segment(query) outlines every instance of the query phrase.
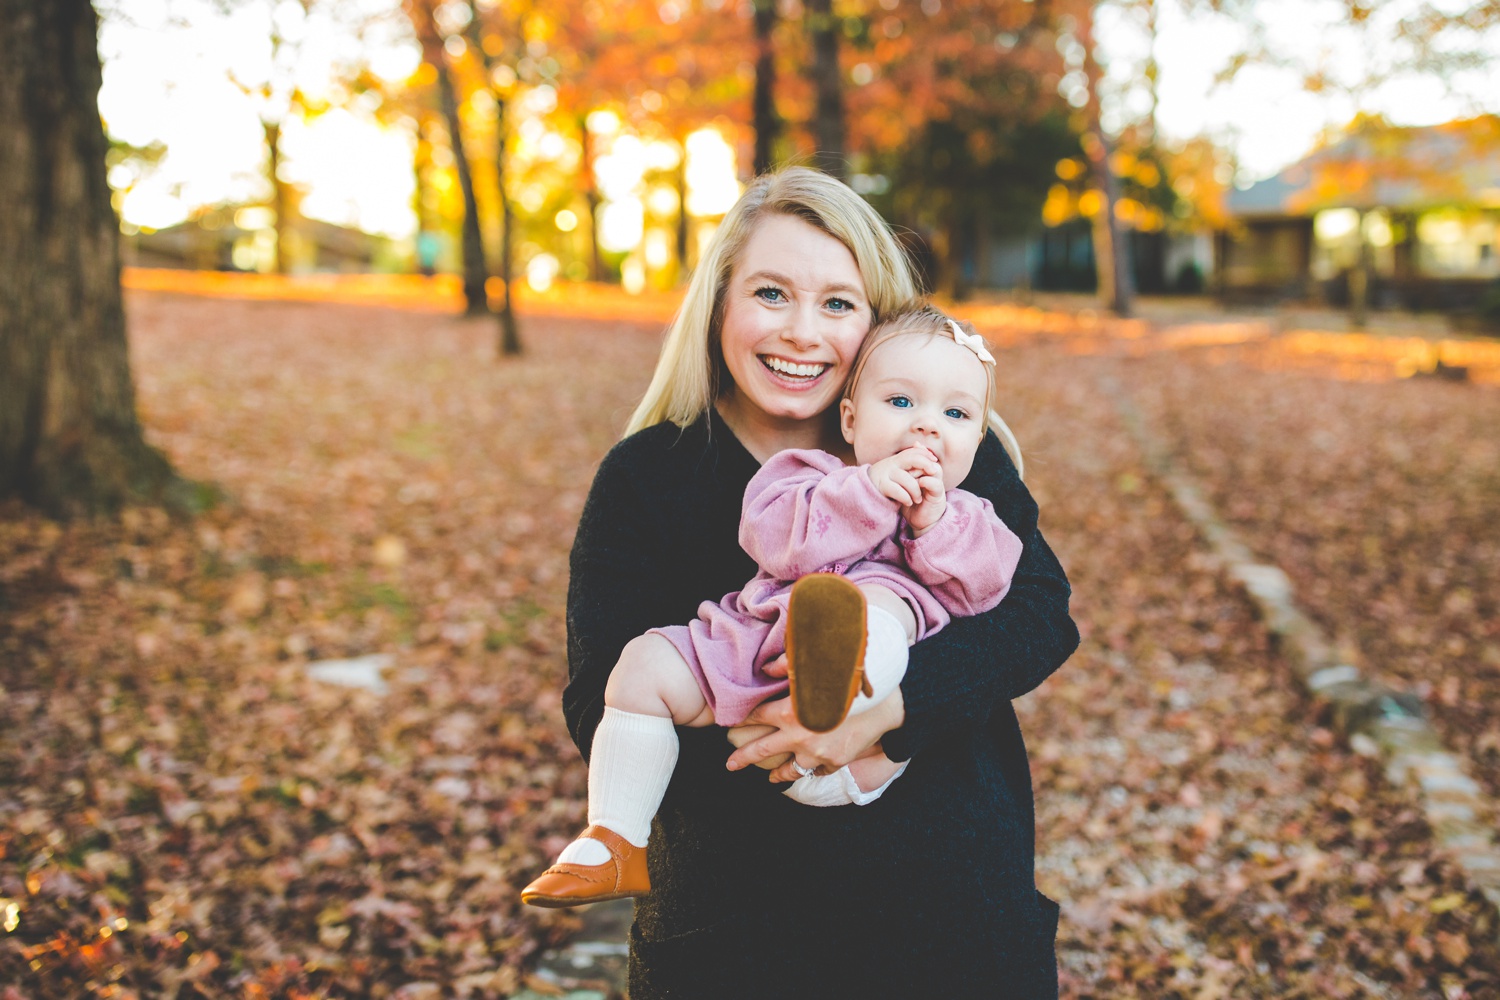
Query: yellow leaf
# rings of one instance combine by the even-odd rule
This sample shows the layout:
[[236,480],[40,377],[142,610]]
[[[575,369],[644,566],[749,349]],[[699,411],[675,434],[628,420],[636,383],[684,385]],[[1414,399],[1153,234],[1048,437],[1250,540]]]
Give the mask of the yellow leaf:
[[251,573],[243,576],[237,581],[228,602],[229,609],[241,618],[256,618],[264,611],[266,604],[266,591],[263,578],[258,573]]
[[1470,955],[1471,949],[1467,938],[1461,934],[1446,932],[1438,932],[1435,936],[1436,945],[1443,958],[1456,967],[1464,964]]
[[405,562],[407,554],[406,546],[401,539],[393,535],[382,535],[374,541],[372,557],[376,564],[390,568],[395,568],[400,566]]

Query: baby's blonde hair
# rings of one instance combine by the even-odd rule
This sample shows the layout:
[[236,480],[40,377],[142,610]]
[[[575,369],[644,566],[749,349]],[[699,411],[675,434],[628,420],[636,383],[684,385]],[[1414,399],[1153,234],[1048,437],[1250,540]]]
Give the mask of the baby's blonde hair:
[[[853,363],[851,374],[844,387],[842,398],[851,400],[870,356],[880,347],[898,337],[913,336],[939,337],[956,341],[955,327],[983,342],[970,322],[953,319],[929,303],[919,303],[889,314],[874,325],[862,343]],[[988,428],[995,431],[1016,467],[1018,474],[1024,476],[1024,465],[1019,444],[1011,429],[993,407],[995,362],[979,359],[986,369],[986,386],[983,406]]]
[[627,425],[626,435],[667,420],[685,428],[703,415],[719,396],[724,372],[719,337],[723,319],[725,289],[759,220],[768,214],[798,218],[839,241],[850,250],[859,269],[874,320],[917,299],[918,292],[907,257],[884,220],[867,202],[842,182],[822,172],[803,167],[791,167],[756,178],[729,211],[711,239],[691,277],[684,300],[670,326],[651,383]]

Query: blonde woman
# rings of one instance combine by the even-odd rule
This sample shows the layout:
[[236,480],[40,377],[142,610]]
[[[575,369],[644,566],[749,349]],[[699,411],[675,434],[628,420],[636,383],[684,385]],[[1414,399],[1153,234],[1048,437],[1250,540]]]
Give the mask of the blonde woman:
[[[1031,788],[1020,731],[1009,702],[1043,681],[1077,646],[1065,575],[1036,529],[1037,511],[1000,439],[988,433],[962,486],[988,501],[1025,546],[1008,595],[994,610],[954,621],[910,650],[911,668],[895,693],[826,734],[799,727],[785,698],[752,711],[731,755],[722,728],[681,728],[679,754],[650,835],[649,895],[639,900],[631,938],[631,998],[852,996],[1055,997],[1055,906],[1034,890]],[[795,168],[756,179],[725,219],[692,279],[645,398],[597,474],[574,544],[569,605],[570,678],[563,705],[574,738],[587,757],[602,716],[609,676],[626,644],[651,628],[693,621],[699,605],[740,587],[757,569],[737,540],[745,487],[772,455],[789,448],[820,449],[852,461],[837,420],[840,395],[872,320],[917,298],[907,262],[882,219],[848,188],[817,171]],[[908,765],[906,775],[875,802],[860,809],[809,809],[780,795],[778,786],[813,768],[828,773],[874,753]],[[634,861],[629,843],[607,845],[621,873]],[[767,773],[751,766],[786,754],[786,762]]]

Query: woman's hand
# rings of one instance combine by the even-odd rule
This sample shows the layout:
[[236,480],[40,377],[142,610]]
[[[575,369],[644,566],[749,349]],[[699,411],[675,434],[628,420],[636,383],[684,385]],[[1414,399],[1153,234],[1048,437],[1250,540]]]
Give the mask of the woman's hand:
[[[835,729],[826,733],[814,733],[798,724],[788,698],[781,698],[761,704],[744,721],[743,726],[773,726],[773,730],[741,746],[730,756],[727,765],[730,770],[737,770],[786,753],[793,755],[770,773],[773,782],[790,782],[799,777],[792,764],[816,768],[822,773],[831,773],[844,765],[878,751],[881,738],[889,731],[899,727],[904,719],[904,707],[899,688],[886,699],[862,714],[849,717]],[[768,664],[767,673],[774,673],[774,668]]]

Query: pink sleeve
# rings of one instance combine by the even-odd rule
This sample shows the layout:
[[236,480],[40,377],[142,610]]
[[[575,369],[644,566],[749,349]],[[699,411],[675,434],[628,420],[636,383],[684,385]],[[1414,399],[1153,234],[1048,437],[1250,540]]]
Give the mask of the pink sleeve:
[[896,504],[877,491],[865,468],[846,466],[832,454],[814,450],[788,450],[772,456],[747,486],[740,528],[740,544],[765,572],[781,580],[791,580],[829,565],[857,561],[895,534],[900,522]]
[[942,518],[919,538],[902,537],[907,563],[913,575],[955,617],[973,616],[995,608],[1008,591],[1023,548],[1020,539],[999,519],[989,501],[961,489],[947,492],[947,508]]

